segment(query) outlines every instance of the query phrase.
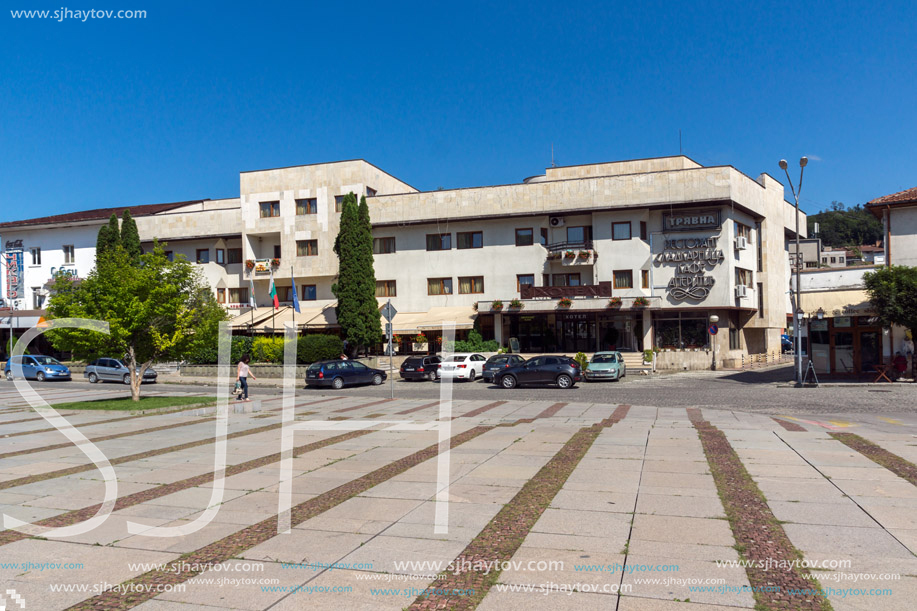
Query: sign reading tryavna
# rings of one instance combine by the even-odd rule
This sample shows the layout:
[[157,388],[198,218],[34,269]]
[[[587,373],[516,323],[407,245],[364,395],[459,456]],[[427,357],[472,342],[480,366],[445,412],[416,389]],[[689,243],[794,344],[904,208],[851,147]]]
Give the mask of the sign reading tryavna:
[[711,210],[695,211],[684,213],[663,213],[663,223],[664,231],[691,231],[701,229],[719,229],[720,225],[720,211],[716,209]]

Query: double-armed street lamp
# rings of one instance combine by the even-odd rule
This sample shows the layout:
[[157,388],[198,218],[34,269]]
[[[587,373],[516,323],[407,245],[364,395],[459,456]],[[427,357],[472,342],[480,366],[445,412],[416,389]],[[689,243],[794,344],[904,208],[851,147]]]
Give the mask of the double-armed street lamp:
[[800,242],[799,195],[801,191],[804,169],[808,161],[807,157],[803,156],[799,161],[800,168],[799,189],[795,189],[788,173],[788,165],[785,159],[779,160],[779,167],[784,171],[794,197],[796,210],[795,239],[795,256],[793,260],[795,269],[794,308],[793,307],[796,378],[797,386],[801,385],[803,377],[802,370],[800,319],[803,311],[801,305],[801,290],[800,275],[802,264],[802,256],[800,248]]

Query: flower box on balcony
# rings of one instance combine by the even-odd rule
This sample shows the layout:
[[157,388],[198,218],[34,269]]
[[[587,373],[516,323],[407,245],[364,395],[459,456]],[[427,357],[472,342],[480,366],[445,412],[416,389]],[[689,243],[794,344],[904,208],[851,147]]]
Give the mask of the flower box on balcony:
[[523,302],[519,299],[513,299],[509,304],[509,308],[512,309],[522,309],[524,306]]
[[501,311],[503,308],[503,304],[501,300],[496,300],[491,303],[491,309],[494,311]]
[[607,305],[612,308],[619,307],[623,306],[622,305],[622,299],[619,297],[612,297],[609,301]]
[[585,260],[589,258],[591,254],[590,252],[585,250],[581,250],[578,254],[579,258]]
[[564,254],[564,258],[567,259],[573,259],[577,256],[575,252],[571,250],[567,250]]
[[637,297],[634,301],[634,306],[637,307],[645,307],[649,306],[649,300],[645,297],[640,296],[642,297]]
[[573,302],[570,298],[564,297],[565,298],[561,298],[558,302],[558,307],[561,308],[569,308],[571,307]]
[[251,270],[255,267],[256,263],[254,260],[248,259],[250,260],[246,260],[245,264],[247,269]]

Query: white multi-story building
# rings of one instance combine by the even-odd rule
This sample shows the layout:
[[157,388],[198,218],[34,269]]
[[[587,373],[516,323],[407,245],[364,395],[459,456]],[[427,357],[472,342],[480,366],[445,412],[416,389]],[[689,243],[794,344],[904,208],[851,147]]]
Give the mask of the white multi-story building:
[[[173,256],[181,254],[198,263],[220,302],[237,312],[235,326],[250,333],[279,328],[294,315],[290,308],[269,309],[268,286],[273,274],[282,303],[289,304],[293,281],[304,309],[294,319],[304,329],[325,330],[336,327],[331,289],[338,267],[332,245],[339,229],[340,202],[348,192],[367,197],[373,226],[377,295],[382,303],[390,299],[399,312],[394,321],[395,332],[409,335],[424,331],[434,340],[441,320],[455,320],[459,329],[468,329],[475,319],[484,336],[526,351],[590,351],[606,348],[636,350],[653,347],[702,352],[710,348],[710,316],[717,315],[723,332],[715,337],[720,359],[779,349],[780,334],[786,324],[788,279],[786,240],[795,227],[794,209],[784,199],[782,185],[765,173],[753,180],[730,166],[704,167],[683,156],[555,168],[517,184],[421,192],[361,159],[240,173],[240,198],[132,207],[145,249],[157,238]],[[101,210],[0,224],[8,257],[42,247],[41,271],[27,266],[17,308],[40,307],[52,269],[66,266],[67,251],[73,253],[76,276],[91,269],[96,234],[113,210]],[[251,286],[259,309],[248,311]]]

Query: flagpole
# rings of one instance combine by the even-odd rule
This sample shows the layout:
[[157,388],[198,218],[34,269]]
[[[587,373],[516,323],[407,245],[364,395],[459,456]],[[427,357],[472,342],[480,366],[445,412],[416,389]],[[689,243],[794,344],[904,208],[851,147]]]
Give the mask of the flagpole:
[[[295,280],[293,268],[291,264],[291,275],[292,289],[295,294]],[[292,316],[294,331],[296,328],[296,323],[295,319],[296,307],[293,308]],[[298,330],[297,335],[298,337]]]

